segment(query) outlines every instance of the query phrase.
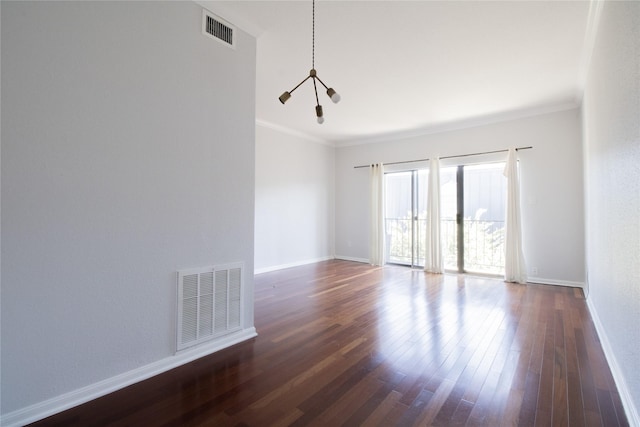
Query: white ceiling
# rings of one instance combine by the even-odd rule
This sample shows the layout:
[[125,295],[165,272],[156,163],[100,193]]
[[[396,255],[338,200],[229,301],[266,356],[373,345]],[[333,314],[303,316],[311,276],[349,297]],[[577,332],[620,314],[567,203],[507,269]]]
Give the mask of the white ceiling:
[[581,100],[583,74],[589,51],[589,1],[316,1],[315,64],[319,77],[342,96],[341,103],[333,104],[324,91],[318,91],[326,122],[320,126],[315,119],[315,101],[312,82],[308,81],[294,92],[285,106],[277,99],[284,90],[290,90],[309,74],[311,67],[312,4],[310,0],[291,1],[215,1],[214,12],[257,37],[256,118],[260,123],[292,131],[337,144],[349,141],[370,141],[397,135],[416,134],[502,118],[576,106]]

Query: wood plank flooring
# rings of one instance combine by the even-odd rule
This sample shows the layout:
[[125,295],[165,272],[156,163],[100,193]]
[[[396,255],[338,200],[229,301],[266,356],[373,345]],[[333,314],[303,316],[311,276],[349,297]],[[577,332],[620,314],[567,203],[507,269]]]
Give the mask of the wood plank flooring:
[[455,275],[433,275],[403,267],[387,266],[383,268],[337,260],[258,275],[255,280],[255,321],[259,337],[36,423],[40,426],[370,426],[628,426],[619,396],[590,317],[581,290],[552,286],[507,284],[499,280]]

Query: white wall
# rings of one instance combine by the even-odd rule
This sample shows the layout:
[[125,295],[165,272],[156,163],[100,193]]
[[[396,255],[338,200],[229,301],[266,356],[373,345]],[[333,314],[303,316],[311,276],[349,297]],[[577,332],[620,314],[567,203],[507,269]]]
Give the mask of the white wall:
[[334,148],[259,124],[256,129],[256,200],[255,229],[255,267],[257,273],[275,269],[333,258],[334,202]]
[[192,2],[2,2],[2,254],[2,409],[3,415],[172,357],[175,350],[176,270],[236,261],[246,262],[247,309],[244,319],[244,328],[253,327],[252,294],[254,203],[255,39],[238,30],[236,51],[201,34],[201,8]]
[[530,274],[530,280],[581,286],[584,282],[584,246],[581,133],[579,110],[573,109],[470,128],[389,142],[341,147],[336,150],[336,255],[341,258],[368,260],[369,195],[368,168],[354,169],[354,166],[378,162],[391,162],[505,149],[509,147],[534,146],[532,150],[519,151],[521,178],[521,198],[523,213],[523,233],[525,257],[529,268],[537,268],[538,274]]
[[588,302],[598,327],[598,331],[632,425],[640,425],[640,329],[638,322],[640,315],[640,2],[603,2],[598,33],[589,71],[583,107],[584,118],[587,258],[589,293]]

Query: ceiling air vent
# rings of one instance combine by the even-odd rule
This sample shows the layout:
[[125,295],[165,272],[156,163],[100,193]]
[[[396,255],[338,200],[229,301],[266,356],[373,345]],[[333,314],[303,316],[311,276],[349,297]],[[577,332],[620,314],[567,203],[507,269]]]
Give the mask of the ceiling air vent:
[[235,48],[234,33],[235,28],[231,25],[219,17],[204,9],[203,10],[203,34],[221,42],[230,47]]

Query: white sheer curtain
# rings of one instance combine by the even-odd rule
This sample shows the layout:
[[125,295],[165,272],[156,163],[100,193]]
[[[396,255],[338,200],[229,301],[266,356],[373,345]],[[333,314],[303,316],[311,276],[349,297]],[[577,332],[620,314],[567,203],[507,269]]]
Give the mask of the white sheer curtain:
[[425,271],[433,273],[443,273],[444,267],[441,240],[441,231],[440,226],[441,222],[440,215],[440,183],[439,158],[432,158],[430,162],[428,180],[427,207],[426,230],[426,248]]
[[505,281],[510,282],[526,283],[527,280],[526,267],[522,249],[522,237],[519,186],[519,177],[517,164],[516,151],[514,148],[510,148],[508,154],[507,162],[505,167],[504,174],[507,178],[507,201],[506,224],[505,265]]
[[384,209],[384,165],[381,163],[370,166],[370,181],[371,195],[370,216],[371,220],[370,231],[370,264],[380,266],[385,264],[385,254]]

